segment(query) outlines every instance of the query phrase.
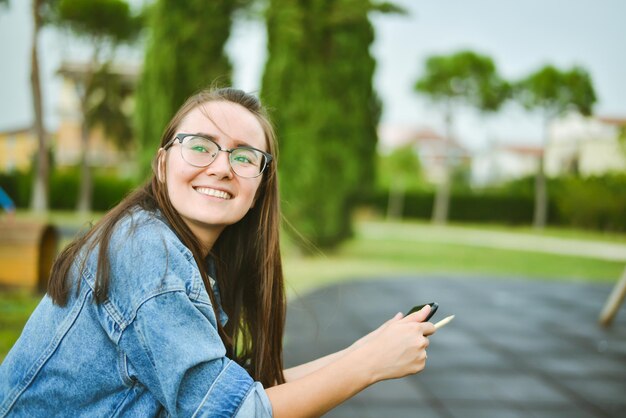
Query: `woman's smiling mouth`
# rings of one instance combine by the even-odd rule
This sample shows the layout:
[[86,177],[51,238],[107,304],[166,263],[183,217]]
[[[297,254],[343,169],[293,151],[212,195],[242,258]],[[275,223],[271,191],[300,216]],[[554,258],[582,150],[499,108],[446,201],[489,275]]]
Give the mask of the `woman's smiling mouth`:
[[223,199],[228,200],[232,198],[232,195],[224,191],[210,188],[197,186],[198,187],[194,187],[194,190],[204,195],[215,197]]

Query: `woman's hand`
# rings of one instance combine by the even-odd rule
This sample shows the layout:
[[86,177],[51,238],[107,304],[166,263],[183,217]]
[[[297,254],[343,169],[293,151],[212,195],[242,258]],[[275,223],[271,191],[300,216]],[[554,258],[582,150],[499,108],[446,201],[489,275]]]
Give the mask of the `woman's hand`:
[[393,318],[382,325],[377,329],[354,343],[351,349],[367,353],[367,364],[372,374],[373,382],[387,379],[398,378],[417,373],[424,369],[427,356],[426,352],[429,342],[427,336],[432,335],[435,331],[434,325],[429,322],[422,322],[427,316],[430,311],[430,306],[426,305],[423,309],[403,318],[402,314],[398,314]]
[[418,372],[424,368],[428,343],[428,336],[435,332],[434,324],[423,322],[430,311],[430,305],[420,311],[403,318],[401,313],[388,321],[376,330],[362,338],[347,349],[299,367],[292,375],[299,377],[284,384],[271,387],[266,389],[275,417],[301,417],[320,416],[373,383],[382,380],[401,377]]
[[394,317],[384,323],[376,329],[353,343],[347,350],[352,351],[362,346],[368,342],[372,340],[384,330],[388,326],[393,322],[398,320],[403,317],[403,313],[397,313]]

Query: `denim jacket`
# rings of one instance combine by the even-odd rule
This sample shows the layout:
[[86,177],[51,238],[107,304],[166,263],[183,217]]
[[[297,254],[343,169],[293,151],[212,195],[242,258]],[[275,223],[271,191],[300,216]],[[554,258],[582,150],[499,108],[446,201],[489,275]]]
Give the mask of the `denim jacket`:
[[[53,304],[49,296],[45,296],[28,321],[21,336],[0,366],[0,417],[103,416],[272,417],[271,405],[261,384],[254,381],[244,369],[225,356],[225,348],[217,332],[217,319],[197,266],[189,249],[185,247],[162,218],[151,212],[137,210],[117,224],[110,243],[110,287],[108,297],[102,304],[93,303],[98,247],[86,256],[85,269],[79,273],[79,259],[75,262],[70,274],[73,286],[67,305],[63,308]],[[219,308],[222,324],[227,319]]]

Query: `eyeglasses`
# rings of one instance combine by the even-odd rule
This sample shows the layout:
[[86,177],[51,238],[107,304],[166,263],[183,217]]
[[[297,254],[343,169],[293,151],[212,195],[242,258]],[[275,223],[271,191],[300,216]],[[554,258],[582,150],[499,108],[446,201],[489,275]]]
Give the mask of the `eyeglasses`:
[[260,176],[273,159],[272,155],[252,147],[242,146],[230,149],[222,149],[221,146],[211,139],[202,135],[192,134],[178,133],[169,143],[164,146],[166,150],[173,145],[177,139],[181,145],[180,150],[183,160],[189,164],[196,167],[207,167],[215,161],[220,151],[228,153],[230,166],[235,174],[244,178],[254,178]]

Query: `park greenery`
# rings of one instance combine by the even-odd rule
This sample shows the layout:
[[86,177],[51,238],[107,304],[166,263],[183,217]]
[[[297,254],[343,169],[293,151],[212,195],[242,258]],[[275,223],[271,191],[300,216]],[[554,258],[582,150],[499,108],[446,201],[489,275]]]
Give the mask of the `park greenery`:
[[453,139],[453,117],[463,107],[470,107],[483,112],[496,112],[509,97],[511,89],[509,84],[498,74],[495,64],[490,57],[466,50],[447,55],[435,55],[428,58],[425,63],[424,75],[417,80],[414,87],[417,92],[426,96],[436,104],[440,105],[444,114],[445,126],[445,143],[443,167],[443,177],[438,184],[432,218],[434,223],[445,223],[448,218],[450,195],[450,165],[451,153],[449,141]]
[[146,11],[147,19],[147,36],[143,69],[138,87],[137,99],[136,136],[140,150],[140,175],[144,176],[149,173],[151,160],[166,124],[188,96],[208,86],[225,86],[231,83],[232,65],[224,49],[230,34],[231,23],[233,15],[237,9],[246,5],[246,1],[218,0],[213,1],[195,0],[182,1],[174,0],[155,0]]
[[[248,12],[249,17],[266,19],[268,36],[268,57],[263,75],[261,97],[271,111],[280,142],[279,169],[282,203],[290,237],[301,250],[335,247],[352,235],[352,213],[363,207],[391,217],[430,218],[436,222],[457,221],[519,223],[534,222],[536,226],[563,225],[621,231],[625,230],[624,175],[612,174],[593,178],[567,177],[546,180],[541,163],[535,181],[525,179],[484,190],[473,190],[447,156],[445,180],[435,185],[426,182],[419,159],[411,148],[401,148],[388,155],[379,155],[376,150],[381,103],[371,82],[377,64],[369,51],[376,34],[369,19],[373,13],[402,13],[401,9],[388,2],[340,0],[319,0],[306,2],[243,0],[191,1],[153,0],[142,11],[132,10],[126,0],[32,0],[35,37],[32,52],[32,85],[36,133],[42,117],[37,60],[37,30],[48,25],[63,29],[92,46],[91,63],[80,84],[84,139],[91,128],[101,126],[118,146],[134,150],[140,163],[135,180],[121,179],[112,172],[101,169],[90,170],[85,159],[80,169],[49,170],[50,149],[44,134],[40,140],[36,162],[28,173],[0,173],[0,183],[22,208],[29,206],[39,211],[71,208],[107,210],[144,179],[164,126],[186,97],[207,85],[230,85],[233,69],[225,50],[233,20],[239,12]],[[424,74],[415,82],[414,91],[439,105],[447,125],[445,137],[453,140],[454,116],[462,109],[473,109],[486,117],[499,111],[508,102],[521,104],[530,111],[543,113],[545,124],[568,111],[591,115],[595,98],[592,80],[584,68],[559,69],[548,64],[520,80],[504,80],[490,56],[464,49],[444,55],[436,54],[424,61]],[[113,53],[118,44],[138,40],[136,48],[144,48],[144,63],[137,85],[127,83],[114,71]],[[129,103],[136,103],[133,122],[129,118],[133,110]]]
[[268,49],[269,55],[263,78],[262,96],[265,103],[278,110],[272,115],[280,142],[280,182],[285,218],[296,228],[292,235],[306,237],[301,243],[304,250],[311,246],[332,247],[351,235],[351,213],[354,208],[355,197],[372,188],[374,181],[374,171],[377,136],[376,129],[380,114],[380,104],[373,87],[375,61],[368,50],[374,39],[374,30],[368,18],[370,12],[378,9],[371,1],[329,0],[310,2],[296,2],[281,0],[271,0],[267,9]]
[[[36,175],[32,176],[33,184],[30,200],[31,210],[40,213],[45,213],[48,209],[48,181],[50,169],[49,145],[44,126],[43,103],[40,75],[38,44],[40,31],[45,24],[49,23],[51,11],[57,0],[32,0],[31,4],[32,28],[30,59],[30,83],[33,111],[33,129],[37,138],[37,152],[33,163],[36,168]],[[11,0],[0,0],[0,13],[2,7],[6,7]]]
[[88,158],[90,148],[90,132],[95,128],[101,126],[108,137],[121,145],[130,133],[130,116],[123,105],[124,100],[131,94],[128,84],[123,82],[120,76],[110,70],[116,47],[121,44],[133,41],[138,35],[142,26],[141,17],[133,15],[128,4],[123,0],[58,0],[53,15],[53,22],[61,28],[67,29],[90,45],[91,49],[91,56],[83,71],[70,75],[75,79],[82,117],[80,161],[80,190],[76,207],[78,212],[86,213],[91,210],[93,190],[91,167]]
[[[552,65],[546,65],[515,84],[515,98],[528,109],[541,111],[543,122],[543,145],[545,149],[549,141],[548,127],[557,117],[568,111],[574,111],[586,116],[592,115],[593,106],[596,101],[596,97],[591,78],[584,68],[575,67],[570,70],[560,70]],[[535,187],[535,209],[533,223],[535,227],[541,228],[545,226],[548,213],[548,207],[545,175],[544,170],[544,157],[542,154],[538,166]]]

